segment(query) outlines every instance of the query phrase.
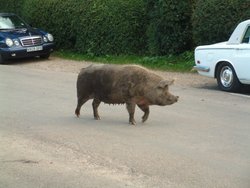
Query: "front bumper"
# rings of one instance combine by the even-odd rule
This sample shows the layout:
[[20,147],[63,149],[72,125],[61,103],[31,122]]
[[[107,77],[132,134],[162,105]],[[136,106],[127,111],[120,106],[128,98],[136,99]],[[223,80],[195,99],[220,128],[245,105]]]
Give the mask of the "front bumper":
[[210,68],[206,66],[197,65],[192,68],[200,72],[209,72],[210,70]]
[[42,45],[42,50],[37,51],[27,52],[27,47],[20,47],[4,48],[0,48],[0,53],[3,59],[11,59],[20,58],[31,57],[40,56],[44,55],[49,54],[54,51],[54,47],[55,47],[54,43],[47,43]]

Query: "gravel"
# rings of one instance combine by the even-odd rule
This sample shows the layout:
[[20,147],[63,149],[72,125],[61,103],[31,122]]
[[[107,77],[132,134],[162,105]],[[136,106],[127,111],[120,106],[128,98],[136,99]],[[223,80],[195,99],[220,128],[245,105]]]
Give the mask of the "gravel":
[[[37,58],[28,59],[20,60],[16,60],[8,62],[9,67],[10,66],[15,66],[32,69],[36,69],[48,71],[66,72],[73,73],[79,73],[81,68],[83,68],[93,63],[94,62],[84,61],[77,61],[64,59],[57,57],[51,56],[48,60],[44,60]],[[180,86],[185,87],[207,88],[216,87],[216,83],[215,79],[205,77],[201,76],[196,73],[185,73],[162,71],[154,71],[158,74],[160,74],[168,79],[175,79],[175,84]]]

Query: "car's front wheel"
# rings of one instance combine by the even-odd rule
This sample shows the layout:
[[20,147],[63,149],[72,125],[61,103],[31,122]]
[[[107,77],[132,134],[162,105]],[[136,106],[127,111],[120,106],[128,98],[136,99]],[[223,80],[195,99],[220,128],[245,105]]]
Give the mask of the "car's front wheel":
[[0,53],[0,64],[3,64],[5,60],[4,59]]
[[46,53],[48,54],[41,55],[40,58],[44,59],[48,59],[50,57],[50,53]]
[[221,90],[229,92],[236,92],[240,89],[242,84],[240,83],[233,67],[231,64],[225,62],[221,64],[220,64],[217,70],[217,72],[216,76],[218,85]]

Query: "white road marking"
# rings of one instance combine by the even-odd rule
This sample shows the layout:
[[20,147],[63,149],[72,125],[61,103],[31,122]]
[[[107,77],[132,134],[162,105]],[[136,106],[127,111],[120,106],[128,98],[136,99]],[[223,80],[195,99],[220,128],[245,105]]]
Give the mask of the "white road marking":
[[243,97],[248,98],[250,98],[250,95],[246,94],[242,94],[234,93],[230,93],[231,95]]

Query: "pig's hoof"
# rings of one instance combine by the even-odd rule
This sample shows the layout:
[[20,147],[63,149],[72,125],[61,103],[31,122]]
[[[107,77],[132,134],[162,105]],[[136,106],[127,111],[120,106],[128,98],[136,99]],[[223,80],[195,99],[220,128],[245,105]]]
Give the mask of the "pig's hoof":
[[136,125],[136,121],[134,120],[133,120],[129,122],[131,125]]
[[142,117],[142,123],[143,123],[148,119],[149,115],[149,113],[145,113]]
[[98,116],[94,117],[95,120],[99,120],[102,119]]
[[149,117],[144,117],[143,115],[142,119],[142,123],[144,123],[148,118]]
[[80,110],[78,109],[75,110],[75,114],[78,118],[80,115]]

